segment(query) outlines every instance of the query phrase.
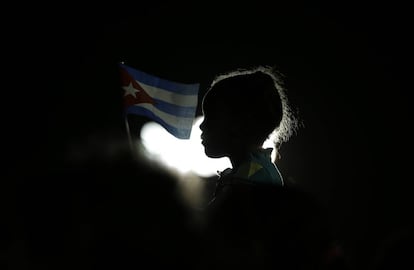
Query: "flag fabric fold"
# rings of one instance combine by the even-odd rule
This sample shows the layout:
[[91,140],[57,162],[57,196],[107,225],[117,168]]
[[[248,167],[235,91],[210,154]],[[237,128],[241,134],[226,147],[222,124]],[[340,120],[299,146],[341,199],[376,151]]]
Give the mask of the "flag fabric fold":
[[192,127],[196,112],[198,99],[199,84],[187,84],[175,82],[160,78],[133,68],[124,64],[120,64],[121,74],[121,85],[124,92],[125,113],[138,115],[147,117],[163,126],[172,135],[180,139],[189,139]]

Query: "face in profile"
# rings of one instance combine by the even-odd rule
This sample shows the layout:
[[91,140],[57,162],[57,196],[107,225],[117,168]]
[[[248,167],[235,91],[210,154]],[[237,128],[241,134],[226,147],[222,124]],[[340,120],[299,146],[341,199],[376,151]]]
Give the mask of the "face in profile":
[[202,133],[201,137],[205,150],[206,155],[213,158],[218,158],[226,156],[232,158],[243,155],[249,151],[262,147],[263,143],[270,133],[276,129],[280,124],[283,117],[283,107],[282,100],[273,77],[268,72],[257,71],[257,72],[235,75],[235,73],[223,78],[214,81],[204,97],[202,104],[204,117],[204,121],[200,126]]
[[231,112],[227,109],[225,105],[215,102],[213,107],[213,104],[207,104],[210,106],[204,106],[203,109],[204,121],[201,123],[200,128],[202,132],[201,136],[203,147],[204,145],[206,156],[213,158],[220,158],[225,156],[229,156],[234,143],[235,138],[234,135],[235,135],[233,127],[234,120],[231,116]]

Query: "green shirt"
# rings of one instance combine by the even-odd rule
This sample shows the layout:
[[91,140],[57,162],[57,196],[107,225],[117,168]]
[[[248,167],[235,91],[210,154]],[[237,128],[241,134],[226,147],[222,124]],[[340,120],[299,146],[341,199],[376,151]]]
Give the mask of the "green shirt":
[[220,174],[221,177],[226,176],[230,176],[235,178],[242,179],[249,182],[261,184],[270,184],[279,186],[283,186],[284,184],[283,178],[281,174],[276,165],[272,162],[271,158],[272,148],[258,150],[249,154],[249,158],[244,162],[237,168],[233,169],[228,169],[224,171]]

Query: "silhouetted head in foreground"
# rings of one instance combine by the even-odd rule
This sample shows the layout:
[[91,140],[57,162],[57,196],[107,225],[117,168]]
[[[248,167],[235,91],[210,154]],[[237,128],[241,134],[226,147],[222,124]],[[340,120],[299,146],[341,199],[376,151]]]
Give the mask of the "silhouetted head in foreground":
[[[225,173],[233,178],[242,179],[252,183],[268,183],[283,186],[283,179],[272,158],[272,152],[281,142],[286,140],[291,134],[295,123],[286,100],[280,78],[272,68],[261,67],[251,69],[233,71],[217,77],[212,83],[203,99],[202,105],[204,120],[200,126],[202,142],[207,156],[214,158],[228,157],[232,164],[232,170]],[[266,139],[272,139],[275,147],[263,148]]]
[[262,147],[263,143],[274,130],[278,128],[283,116],[282,100],[276,87],[274,77],[264,69],[258,69],[243,73],[231,73],[226,77],[218,78],[212,85],[204,97],[203,102],[203,108],[204,120],[200,127],[203,132],[202,136],[203,142],[207,156],[217,158],[225,156],[232,157],[242,152],[246,152]]
[[206,154],[211,157],[219,157],[231,155],[241,147],[244,151],[253,148],[259,148],[271,132],[278,127],[282,117],[282,109],[279,94],[275,88],[273,80],[267,75],[261,72],[257,72],[247,75],[230,77],[220,81],[213,85],[204,98],[203,103],[203,111],[205,118],[201,128],[203,131],[203,142],[205,146]]

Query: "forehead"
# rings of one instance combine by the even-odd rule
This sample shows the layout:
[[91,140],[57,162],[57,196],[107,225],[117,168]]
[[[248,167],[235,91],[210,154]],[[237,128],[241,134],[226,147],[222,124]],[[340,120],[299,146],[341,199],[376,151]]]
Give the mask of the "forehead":
[[241,96],[243,97],[248,91],[244,91],[242,80],[247,79],[242,76],[227,76],[229,77],[224,77],[213,82],[210,88],[203,97],[202,106],[203,113],[205,114],[206,112],[210,114],[219,111],[222,113],[226,112],[227,113],[234,111],[238,106],[237,104]]
[[221,101],[220,103],[219,100],[210,99],[208,98],[204,98],[202,106],[202,111],[204,115],[209,114],[207,115],[220,114],[221,111],[223,111],[224,105]]
[[225,107],[227,107],[229,102],[226,99],[223,95],[220,95],[220,91],[216,91],[216,89],[212,88],[204,95],[202,103],[202,107],[203,113],[209,113],[221,110]]

